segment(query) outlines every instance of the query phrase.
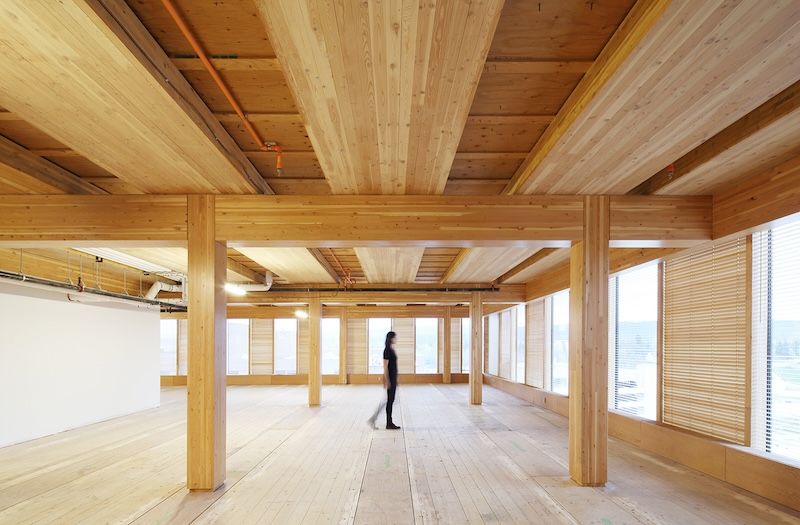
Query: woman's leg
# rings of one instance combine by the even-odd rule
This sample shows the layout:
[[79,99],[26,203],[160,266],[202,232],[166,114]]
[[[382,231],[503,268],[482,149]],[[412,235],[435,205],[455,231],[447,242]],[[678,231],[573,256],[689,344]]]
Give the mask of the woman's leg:
[[392,413],[393,403],[395,398],[396,388],[396,384],[387,389],[387,399],[386,410],[387,426],[393,425],[392,417]]

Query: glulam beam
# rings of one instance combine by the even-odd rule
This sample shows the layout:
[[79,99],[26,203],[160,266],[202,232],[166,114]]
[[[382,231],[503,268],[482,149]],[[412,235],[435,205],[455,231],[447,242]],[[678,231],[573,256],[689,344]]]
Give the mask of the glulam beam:
[[[582,238],[583,216],[583,196],[503,196],[481,197],[437,196],[278,196],[218,195],[208,197],[215,202],[216,240],[228,241],[235,247],[361,247],[411,246],[474,247],[564,247]],[[0,200],[0,243],[51,242],[68,241],[73,247],[84,241],[186,241],[186,196],[140,195],[69,196],[65,195],[32,196],[9,195]],[[655,196],[615,196],[610,198],[610,232],[612,243],[626,247],[697,243],[711,239],[711,197]],[[323,269],[323,282],[331,278]]]
[[471,326],[470,355],[469,384],[469,396],[470,404],[476,405],[480,405],[482,401],[483,365],[483,315],[482,292],[473,292],[470,301],[470,307],[469,311]]
[[314,294],[308,305],[309,352],[308,377],[308,402],[309,406],[319,406],[321,402],[321,388],[322,384],[321,363],[321,329],[322,305],[318,295]]
[[765,227],[783,218],[800,212],[800,157],[796,157],[772,167],[726,192],[714,196],[713,235],[715,239],[735,234],[745,234]]
[[189,196],[188,245],[189,275],[188,284],[188,359],[187,468],[187,485],[190,490],[213,491],[224,483],[226,471],[226,299],[224,290],[227,258],[225,243],[214,238],[214,199],[207,195]]
[[583,239],[573,244],[570,255],[569,376],[569,468],[571,478],[580,485],[597,486],[604,485],[607,479],[608,312],[609,240],[609,197],[592,197],[586,197],[584,212],[585,229]]
[[108,193],[89,182],[20,146],[0,135],[0,184],[17,188],[22,193],[39,193],[43,194],[54,193],[100,195]]

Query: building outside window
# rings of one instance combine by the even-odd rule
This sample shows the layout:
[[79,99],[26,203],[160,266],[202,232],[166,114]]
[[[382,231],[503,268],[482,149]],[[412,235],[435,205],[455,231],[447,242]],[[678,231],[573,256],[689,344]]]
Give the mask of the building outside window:
[[653,420],[656,420],[657,398],[657,375],[658,291],[658,263],[650,263],[611,277],[609,283],[609,409]]
[[461,369],[462,373],[468,373],[470,370],[471,357],[471,352],[470,348],[471,344],[471,318],[461,318],[461,351],[462,355],[461,364]]
[[789,223],[753,235],[753,299],[752,384],[751,445],[760,450],[800,462],[800,266],[800,220]]
[[298,322],[295,318],[274,319],[274,373],[278,375],[293,375],[297,373]]
[[227,375],[245,375],[249,374],[249,319],[227,319]]
[[415,321],[415,369],[416,373],[436,373],[438,369],[437,367],[438,345],[438,328],[439,320],[436,318],[417,318]]
[[569,289],[555,294],[550,297],[551,315],[550,345],[551,367],[551,387],[553,392],[568,395],[569,367]]
[[322,374],[327,374],[334,375],[339,373],[340,329],[340,318],[321,318],[321,368]]
[[498,375],[499,369],[499,346],[500,342],[499,329],[499,315],[497,313],[488,315],[488,348],[486,369],[489,374]]
[[516,370],[515,369],[516,382],[525,383],[525,370],[526,340],[526,304],[520,304],[515,307],[516,313],[516,317],[515,340],[516,346],[515,350],[516,354],[515,360]]

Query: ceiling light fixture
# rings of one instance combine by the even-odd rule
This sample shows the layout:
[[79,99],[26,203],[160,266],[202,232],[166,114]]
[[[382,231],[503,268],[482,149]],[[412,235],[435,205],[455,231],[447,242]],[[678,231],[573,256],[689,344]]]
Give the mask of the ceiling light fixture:
[[305,310],[297,309],[299,310],[295,310],[294,314],[297,318],[302,319],[306,319],[310,316],[308,314]]
[[72,248],[78,251],[97,257],[121,264],[149,273],[161,273],[170,272],[171,269],[116,250],[108,248]]
[[233,283],[226,283],[224,287],[225,291],[231,295],[238,296],[243,296],[247,294],[247,291],[243,288]]

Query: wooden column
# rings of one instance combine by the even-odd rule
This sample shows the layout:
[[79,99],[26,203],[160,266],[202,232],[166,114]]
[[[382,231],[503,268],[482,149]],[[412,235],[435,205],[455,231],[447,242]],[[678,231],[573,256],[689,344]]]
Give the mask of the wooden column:
[[322,310],[320,300],[318,295],[310,300],[308,312],[309,340],[308,392],[308,400],[309,406],[320,406],[322,378],[321,371],[321,322]]
[[483,324],[482,301],[481,292],[473,292],[470,305],[471,330],[470,353],[470,369],[469,373],[470,399],[470,404],[482,404],[482,398],[483,353]]
[[226,243],[215,241],[214,197],[207,195],[188,195],[188,346],[187,485],[190,490],[213,491],[225,481],[226,463],[226,301],[224,288],[227,262]]
[[347,336],[348,314],[347,308],[343,308],[340,320],[340,333],[339,356],[339,384],[347,384]]
[[571,478],[580,485],[603,486],[607,479],[608,316],[608,291],[609,199],[605,196],[586,196],[584,200],[584,227],[583,240],[572,245],[570,258],[569,383],[569,465]]
[[451,383],[451,307],[447,306],[445,310],[443,336],[444,339],[443,344],[443,383],[447,384]]

